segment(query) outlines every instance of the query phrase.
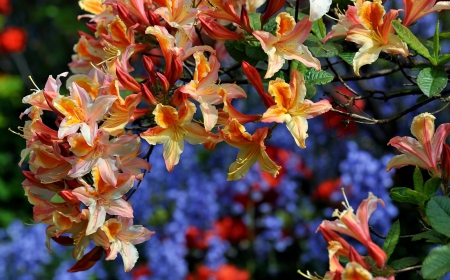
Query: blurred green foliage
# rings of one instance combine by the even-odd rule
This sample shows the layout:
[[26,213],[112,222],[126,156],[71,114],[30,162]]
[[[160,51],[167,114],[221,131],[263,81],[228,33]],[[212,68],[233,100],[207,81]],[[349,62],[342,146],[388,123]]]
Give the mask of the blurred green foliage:
[[[0,127],[2,134],[0,138],[0,227],[5,227],[15,218],[19,218],[27,223],[31,223],[32,207],[27,201],[20,183],[25,180],[18,165],[20,158],[20,152],[25,146],[25,140],[9,131],[9,128],[16,132],[20,132],[19,127],[23,126],[27,116],[23,120],[19,119],[20,114],[28,107],[21,102],[22,98],[31,93],[30,89],[35,88],[28,76],[32,77],[38,87],[43,88],[49,75],[55,76],[63,72],[70,71],[67,65],[71,60],[74,46],[78,40],[77,30],[88,31],[85,25],[86,19],[76,20],[78,15],[83,14],[76,1],[64,1],[60,0],[44,1],[12,0],[13,12],[9,15],[0,17],[0,30],[5,27],[12,26],[24,28],[28,35],[28,41],[26,51],[20,54],[0,54]],[[27,169],[26,162],[21,168]]]

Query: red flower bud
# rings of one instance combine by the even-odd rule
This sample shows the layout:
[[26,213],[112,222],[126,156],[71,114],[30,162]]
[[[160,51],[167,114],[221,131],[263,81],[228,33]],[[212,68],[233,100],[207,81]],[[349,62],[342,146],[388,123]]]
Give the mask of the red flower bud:
[[127,9],[122,3],[116,3],[117,7],[117,12],[119,17],[124,23],[127,27],[132,26],[136,23],[135,19],[134,21],[131,14]]
[[15,27],[8,27],[3,30],[0,34],[0,52],[7,53],[19,53],[24,51],[26,46],[27,38],[27,34],[25,30],[21,28]]
[[140,92],[141,89],[139,84],[130,74],[125,71],[120,68],[122,67],[117,66],[116,69],[116,74],[119,81],[124,88],[133,92]]
[[444,143],[441,156],[441,171],[442,175],[443,183],[446,184],[449,182],[450,178],[450,146],[445,143]]
[[147,56],[143,56],[143,65],[145,69],[149,75],[149,79],[152,85],[155,85],[156,83],[155,71],[154,64],[151,58]]
[[240,21],[241,19],[241,26],[250,34],[251,34],[253,33],[253,29],[251,28],[248,14],[244,4],[243,8],[242,6]]
[[84,271],[89,269],[97,263],[98,261],[102,259],[103,253],[103,248],[99,246],[94,247],[90,252],[85,255],[73,266],[67,271],[69,272],[73,272]]
[[167,66],[165,73],[165,75],[170,85],[172,85],[181,77],[183,73],[183,69],[182,62],[175,53],[172,52],[172,58],[170,63],[171,64]]
[[60,236],[57,237],[55,236],[51,238],[57,243],[64,246],[72,246],[74,245],[74,241],[72,237],[60,235]]
[[141,91],[143,95],[144,100],[149,104],[156,105],[158,104],[158,102],[155,98],[152,92],[148,89],[146,85],[142,84],[141,85]]
[[269,2],[266,10],[261,19],[262,24],[264,24],[277,12],[284,6],[285,2],[285,0],[269,0]]
[[242,62],[242,67],[244,74],[248,77],[249,81],[254,87],[260,96],[262,101],[264,105],[268,108],[276,104],[274,100],[268,93],[264,91],[263,83],[258,71],[252,66],[245,61]]
[[78,198],[74,195],[73,194],[71,190],[63,190],[58,193],[67,203],[72,204],[76,204],[80,202]]
[[97,29],[97,23],[93,22],[92,23],[88,22],[89,23],[86,23],[87,28],[93,33],[96,33]]
[[149,10],[146,10],[148,20],[150,24],[150,26],[160,25],[160,21],[159,16],[152,11],[153,10],[147,9]]
[[200,15],[198,17],[202,25],[202,27],[208,34],[212,39],[224,41],[229,40],[238,40],[243,38],[243,34],[238,34],[229,30],[213,19],[209,17],[207,17]]
[[170,88],[170,84],[167,78],[162,74],[158,72],[156,74],[158,78],[160,84],[162,88],[162,90],[164,94],[168,94]]

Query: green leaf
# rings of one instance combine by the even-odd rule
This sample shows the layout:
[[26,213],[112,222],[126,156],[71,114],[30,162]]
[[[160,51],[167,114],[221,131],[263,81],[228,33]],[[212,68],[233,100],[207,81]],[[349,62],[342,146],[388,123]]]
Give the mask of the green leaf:
[[417,165],[414,171],[413,176],[414,190],[416,190],[418,192],[423,193],[423,179],[422,174],[420,168],[418,168]]
[[382,248],[384,252],[385,252],[387,256],[387,260],[389,260],[389,258],[394,251],[395,248],[398,242],[400,234],[400,224],[398,219],[392,226],[388,233],[388,234]]
[[440,68],[425,68],[420,72],[418,76],[417,81],[419,87],[426,96],[431,97],[439,93],[446,87],[448,79],[446,72]]
[[339,55],[339,53],[343,51],[342,46],[335,44],[331,43],[327,43],[323,45],[320,43],[316,43],[312,44],[310,43],[308,47],[308,48],[314,56],[319,57],[329,58],[334,57]]
[[396,20],[394,20],[393,22],[392,20],[392,25],[398,35],[409,47],[417,52],[417,53],[433,62],[433,64],[436,64],[432,57],[431,56],[428,50],[411,31],[406,27],[402,25],[400,21]]
[[245,48],[245,53],[249,58],[253,60],[264,61],[268,59],[268,57],[266,53],[264,51],[261,46],[253,46],[247,45]]
[[438,20],[436,24],[435,31],[433,40],[433,44],[434,60],[437,61],[438,61],[439,56],[440,52],[439,37],[439,22]]
[[242,62],[242,59],[246,61],[250,64],[254,66],[258,61],[259,60],[249,58],[246,54],[245,50],[248,45],[242,42],[238,41],[225,41],[225,46],[228,52],[233,59],[237,62]]
[[254,30],[261,30],[261,15],[260,13],[250,12],[247,14],[249,15],[249,19],[250,27]]
[[408,202],[413,204],[422,205],[428,199],[423,194],[405,187],[397,187],[392,189],[391,190],[389,196],[394,200],[400,202]]
[[307,99],[311,99],[316,93],[317,91],[315,86],[311,84],[307,83],[305,84],[306,88],[306,94],[305,98]]
[[426,215],[433,229],[440,233],[450,237],[450,198],[441,196],[437,197],[433,197],[428,203],[426,209]]
[[441,244],[445,241],[446,237],[433,229],[426,231],[418,234],[414,236],[411,240],[413,241],[417,241],[423,239],[427,240],[426,241],[426,242],[431,243]]
[[440,37],[446,39],[450,38],[450,32],[443,32],[439,34]]
[[291,63],[291,73],[293,69],[297,69],[298,71],[304,75],[308,69],[308,67],[304,65],[304,64],[297,60],[292,60]]
[[439,65],[443,65],[449,62],[450,60],[450,54],[442,54],[444,55],[440,55],[439,58],[438,63]]
[[426,181],[423,189],[423,193],[429,198],[433,197],[439,189],[440,186],[442,182],[442,180],[441,178],[433,177]]
[[356,54],[357,53],[349,52],[342,52],[337,55],[341,58],[347,63],[351,66],[353,67],[353,61]]
[[330,82],[334,79],[333,75],[325,71],[321,70],[318,71],[313,68],[308,68],[305,74],[304,75],[305,82],[308,83],[315,85],[322,85],[326,84]]
[[429,99],[430,98],[424,95],[422,95],[416,99],[416,103],[420,103],[425,101]]
[[403,269],[414,265],[420,262],[420,260],[419,258],[411,257],[406,257],[401,259],[393,261],[389,265],[392,269],[397,270]]
[[417,65],[412,68],[411,67],[411,71],[419,71],[429,67],[433,67],[432,66],[431,64],[421,64]]
[[421,272],[424,279],[435,279],[443,276],[450,271],[450,245],[443,245],[445,246],[438,247],[433,249],[424,260],[422,264]]
[[316,36],[320,39],[322,39],[326,37],[326,28],[325,26],[322,18],[319,18],[319,19],[313,22],[312,27],[311,29]]
[[271,33],[275,31],[277,26],[276,19],[277,18],[273,17],[265,24],[264,25],[263,30],[267,32]]

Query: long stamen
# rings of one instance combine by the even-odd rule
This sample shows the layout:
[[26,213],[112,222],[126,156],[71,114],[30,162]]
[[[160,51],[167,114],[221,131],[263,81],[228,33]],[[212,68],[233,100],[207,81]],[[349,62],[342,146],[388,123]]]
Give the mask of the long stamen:
[[31,80],[32,83],[36,88],[35,92],[36,91],[41,91],[32,78],[31,75],[27,77]]
[[341,190],[343,194],[345,200],[345,204],[343,204],[347,207],[345,208],[351,208],[351,207],[346,196],[344,188],[341,188]]

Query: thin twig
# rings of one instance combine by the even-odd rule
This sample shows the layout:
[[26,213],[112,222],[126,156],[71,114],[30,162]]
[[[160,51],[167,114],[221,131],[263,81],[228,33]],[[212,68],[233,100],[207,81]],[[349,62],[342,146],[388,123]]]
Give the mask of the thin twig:
[[412,270],[419,269],[423,266],[421,265],[417,265],[415,266],[409,267],[402,269],[394,271],[397,273],[400,273]]
[[[142,180],[139,181],[134,189],[132,190],[130,194],[126,199],[127,202],[137,190],[141,184],[144,179],[146,174],[147,174],[147,170],[144,170]],[[147,153],[144,158],[148,163],[151,155],[154,148],[154,145],[151,145]]]
[[[346,112],[341,111],[333,108],[330,111],[358,120],[363,121],[364,124],[386,124],[392,122],[413,111],[437,99],[441,99],[442,95],[438,94],[426,100],[407,109],[391,117],[386,119],[382,119],[368,118],[357,114]],[[449,93],[449,91],[448,91],[444,93]]]
[[[384,235],[382,235],[375,231],[372,226],[369,226],[369,231],[376,236],[382,239],[386,239],[386,236]],[[398,237],[401,238],[412,238],[416,236],[417,235],[419,234],[415,234],[413,235],[403,235]]]
[[330,69],[338,79],[344,87],[354,94],[355,95],[359,96],[360,94],[354,90],[349,86],[346,83],[337,72],[334,68],[329,59],[327,57],[326,59],[328,66]]
[[295,22],[298,22],[299,6],[300,0],[296,0],[295,11]]
[[[395,67],[388,69],[384,69],[374,72],[364,75],[359,76],[353,75],[341,76],[342,81],[351,81],[362,80],[371,79],[373,78],[385,76],[398,71],[400,70],[400,68],[397,64]],[[336,75],[332,82],[340,81],[339,77]]]
[[187,71],[190,75],[191,79],[195,78],[194,77],[194,75],[191,69],[183,62],[183,66]]

